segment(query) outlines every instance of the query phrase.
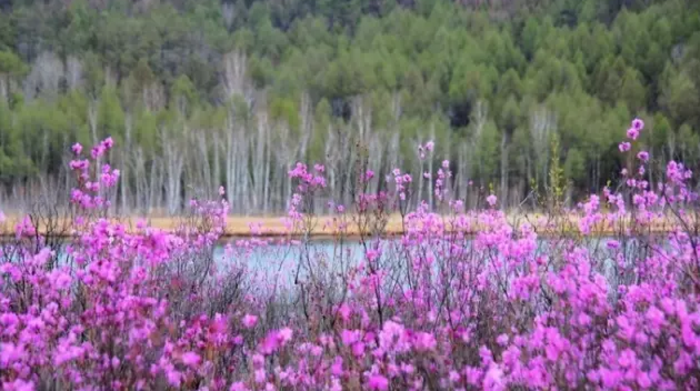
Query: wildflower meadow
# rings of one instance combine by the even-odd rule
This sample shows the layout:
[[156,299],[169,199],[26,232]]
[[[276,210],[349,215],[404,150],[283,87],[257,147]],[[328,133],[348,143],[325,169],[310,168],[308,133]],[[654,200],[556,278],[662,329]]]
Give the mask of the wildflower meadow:
[[[479,210],[469,210],[450,194],[450,161],[444,161],[435,172],[411,173],[398,168],[380,175],[359,164],[353,204],[339,205],[326,198],[325,166],[298,164],[288,173],[295,189],[285,220],[287,236],[271,238],[252,226],[250,238],[222,242],[229,203],[222,187],[219,200],[190,200],[189,211],[174,231],[157,230],[144,221],[132,227],[109,215],[111,197],[121,173],[110,165],[110,150],[119,147],[108,138],[88,151],[76,143],[71,164],[75,185],[71,194],[69,237],[60,240],[49,235],[51,219],[31,214],[14,227],[14,234],[0,248],[0,389],[8,391],[53,390],[374,390],[700,390],[700,225],[697,218],[698,200],[691,171],[680,162],[668,161],[664,175],[651,181],[644,169],[653,157],[637,144],[645,124],[637,118],[618,138],[627,163],[616,182],[569,211],[555,206],[536,221],[514,217],[500,210],[497,195],[486,194]],[[434,182],[435,207],[409,208],[411,183],[419,175]],[[311,237],[319,201],[327,208],[333,240],[318,246]],[[391,237],[383,232],[390,215],[401,215],[403,233]],[[423,160],[434,152],[432,142],[418,148]],[[384,182],[379,191],[367,192],[370,182]],[[668,229],[657,230],[658,221],[666,221]],[[359,227],[357,236],[347,232],[351,225]]]

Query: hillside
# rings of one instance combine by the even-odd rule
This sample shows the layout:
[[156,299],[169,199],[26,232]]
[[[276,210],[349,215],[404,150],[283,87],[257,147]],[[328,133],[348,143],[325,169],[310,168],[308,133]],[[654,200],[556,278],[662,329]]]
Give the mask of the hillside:
[[[369,167],[382,177],[395,167],[413,167],[415,200],[424,195],[432,203],[432,184],[419,173],[436,171],[443,160],[450,160],[452,195],[475,205],[492,188],[507,206],[537,207],[536,196],[558,185],[550,183],[550,162],[560,163],[570,203],[598,190],[628,165],[617,149],[625,125],[637,115],[647,122],[642,141],[653,157],[647,175],[652,184],[661,176],[660,163],[675,157],[696,168],[700,154],[700,6],[693,0],[651,1],[636,0],[408,1],[365,0],[273,1],[19,1],[0,0],[0,208],[25,208],[43,189],[57,189],[53,194],[67,194],[70,145],[77,141],[87,145],[111,135],[117,144],[112,157],[123,174],[114,204],[123,211],[147,212],[156,209],[177,213],[191,196],[213,195],[220,184],[227,189],[234,213],[275,213],[284,209],[292,189],[286,173],[298,161],[325,163],[329,181],[327,199],[347,203],[353,196],[358,169]],[[418,159],[417,144],[435,139],[436,149],[426,164]]]

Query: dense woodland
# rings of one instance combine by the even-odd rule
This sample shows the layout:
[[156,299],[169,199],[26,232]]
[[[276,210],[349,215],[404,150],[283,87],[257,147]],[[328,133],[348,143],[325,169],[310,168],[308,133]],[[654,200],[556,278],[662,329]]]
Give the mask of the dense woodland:
[[[190,197],[215,195],[220,184],[226,188],[233,213],[276,213],[284,209],[292,189],[287,173],[297,161],[324,162],[329,183],[327,198],[346,203],[352,196],[358,165],[365,164],[383,178],[395,167],[413,167],[414,191],[432,200],[432,184],[419,173],[436,170],[444,159],[451,160],[451,195],[474,201],[484,191],[495,191],[504,205],[535,207],[536,195],[549,189],[552,165],[560,165],[570,203],[616,179],[625,163],[617,147],[626,125],[637,115],[647,121],[642,140],[656,162],[679,158],[695,168],[700,162],[700,5],[696,0],[319,0],[90,0],[60,1],[0,0],[0,208],[24,207],[40,193],[64,194],[71,181],[66,169],[73,141],[88,145],[109,135],[117,142],[111,157],[123,174],[113,203],[117,212],[178,214]],[[436,151],[426,162],[419,159],[417,145],[435,139]],[[650,163],[647,175],[653,183],[661,174],[659,163]],[[378,181],[373,192],[387,186]]]

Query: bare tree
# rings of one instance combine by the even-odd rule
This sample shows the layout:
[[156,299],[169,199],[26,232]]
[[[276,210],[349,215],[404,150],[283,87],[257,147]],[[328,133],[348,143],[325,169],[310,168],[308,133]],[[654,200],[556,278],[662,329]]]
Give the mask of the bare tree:
[[249,105],[252,103],[252,93],[246,73],[247,67],[247,57],[245,53],[239,50],[225,54],[223,61],[222,83],[223,85],[226,99],[230,99],[237,94],[244,98]]
[[224,22],[227,29],[231,29],[234,19],[235,15],[235,11],[234,4],[229,2],[222,2],[221,7],[221,11]]
[[[127,156],[127,152],[122,152],[121,155],[123,157],[122,162],[122,167],[120,173],[120,184],[119,182],[121,193],[121,213],[128,213],[129,209],[128,196],[129,198],[129,174],[128,165],[125,158]],[[133,122],[131,113],[127,112],[125,119],[125,145],[123,151],[128,151],[132,149],[131,139]]]
[[[477,101],[472,116],[473,130],[473,134],[471,142],[469,144],[469,155],[473,157],[476,153],[479,143],[482,137],[484,128],[486,124],[488,116],[488,108],[486,104],[482,101]],[[481,170],[481,162],[480,160],[476,162],[478,166]]]
[[535,182],[538,184],[547,177],[547,166],[549,159],[549,138],[551,133],[555,131],[556,123],[556,118],[554,114],[544,106],[539,106],[530,115],[530,130],[533,148],[535,165]]
[[165,107],[166,98],[165,97],[165,92],[163,86],[158,82],[153,82],[143,87],[142,95],[144,103],[147,109],[151,112],[155,112]]
[[265,191],[266,169],[268,162],[266,162],[266,149],[269,148],[266,143],[268,139],[267,135],[270,131],[269,128],[267,112],[263,109],[257,111],[256,115],[257,123],[257,133],[255,137],[251,137],[251,148],[254,152],[253,156],[252,171],[252,180],[253,184],[252,199],[253,207],[257,210],[261,209],[265,203]]
[[82,63],[79,59],[74,56],[69,56],[66,60],[65,73],[65,77],[67,88],[70,90],[74,90],[78,88],[82,85],[83,79],[83,67]]
[[172,130],[165,128],[161,128],[160,132],[161,143],[163,150],[163,156],[166,185],[166,204],[168,213],[172,215],[176,214],[180,210],[181,192],[181,184],[184,165],[184,152],[182,149],[182,145],[180,140],[172,134]]
[[129,169],[132,171],[135,181],[135,208],[142,213],[147,212],[149,203],[148,200],[149,196],[148,185],[148,177],[146,174],[146,163],[143,150],[140,146],[134,146],[129,149],[130,157],[127,161]]
[[501,206],[506,209],[508,205],[508,176],[509,172],[508,168],[509,158],[509,150],[508,146],[509,142],[509,137],[507,129],[501,129],[501,140],[500,147],[501,151],[500,162],[501,171],[500,176],[500,194]]
[[60,82],[64,75],[64,66],[62,61],[52,52],[47,51],[40,54],[33,65],[29,74],[26,79],[24,84],[25,90],[25,97],[32,99],[39,94],[49,97],[54,97],[59,91]]

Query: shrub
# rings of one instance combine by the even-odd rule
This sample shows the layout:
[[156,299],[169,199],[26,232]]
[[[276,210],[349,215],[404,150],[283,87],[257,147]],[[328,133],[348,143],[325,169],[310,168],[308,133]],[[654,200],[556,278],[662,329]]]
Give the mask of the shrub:
[[[77,185],[72,194],[75,234],[59,252],[43,248],[41,230],[26,219],[16,227],[16,241],[2,247],[0,275],[0,381],[4,390],[200,389],[209,390],[503,390],[536,389],[672,390],[700,388],[700,270],[696,194],[689,185],[692,174],[680,163],[669,161],[664,180],[653,189],[644,176],[649,154],[640,151],[633,165],[624,169],[625,180],[618,192],[607,188],[552,224],[546,219],[516,224],[497,208],[497,197],[489,195],[482,210],[467,212],[449,193],[449,161],[438,170],[435,188],[441,209],[432,212],[425,204],[410,213],[405,208],[411,176],[397,169],[390,174],[391,187],[377,195],[363,192],[370,180],[378,180],[371,171],[361,175],[353,205],[331,205],[335,237],[331,247],[310,245],[310,236],[316,222],[311,212],[314,200],[325,190],[324,167],[299,164],[288,174],[298,183],[287,217],[288,237],[278,241],[258,235],[226,245],[222,253],[216,245],[225,229],[226,201],[191,201],[191,213],[174,232],[164,232],[140,223],[133,231],[105,216],[119,173],[104,162],[112,145],[108,139],[92,149],[92,157],[80,160],[81,147],[74,147]],[[404,231],[394,239],[383,234],[389,214],[400,212]],[[644,125],[636,119],[627,135],[634,142]],[[359,239],[347,236],[351,223],[360,228]],[[632,147],[625,141],[619,148],[629,154]]]

